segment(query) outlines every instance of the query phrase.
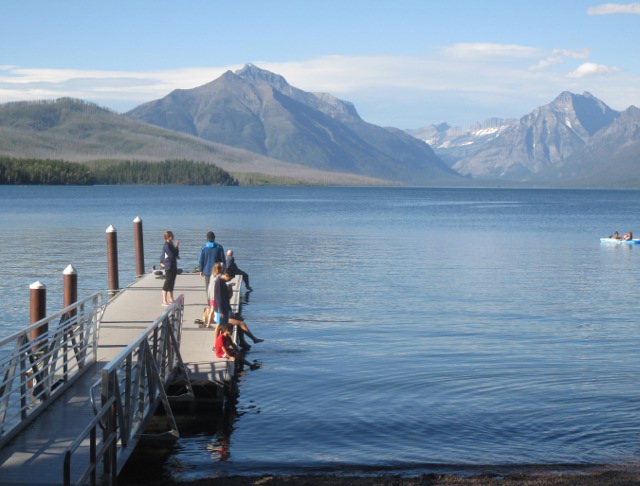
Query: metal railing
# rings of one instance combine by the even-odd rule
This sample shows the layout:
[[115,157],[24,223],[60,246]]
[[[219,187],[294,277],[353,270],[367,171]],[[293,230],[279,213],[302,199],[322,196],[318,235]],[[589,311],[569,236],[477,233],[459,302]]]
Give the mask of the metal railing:
[[[74,453],[83,443],[85,439],[89,436],[89,465],[74,484],[84,484],[88,481],[93,485],[98,484],[98,478],[100,477],[103,484],[114,484],[113,478],[117,477],[116,465],[112,458],[116,458],[116,443],[117,439],[115,423],[116,418],[115,405],[116,401],[115,397],[111,397],[81,434],[66,450],[64,456],[63,485],[71,485],[71,459]],[[98,425],[107,424],[103,427],[106,431],[100,440],[98,436]],[[102,475],[98,477],[98,465],[104,461],[104,467]]]
[[[3,446],[32,421],[54,400],[60,395],[96,361],[100,321],[105,307],[103,292],[97,292],[92,295],[7,337],[0,341],[0,447]],[[36,333],[44,329],[48,329],[33,340],[29,337],[34,332]]]
[[[101,379],[94,384],[91,391],[92,400],[96,414],[105,413],[105,406],[113,401],[114,413],[113,420],[99,421],[103,431],[103,444],[107,442],[106,437],[115,437],[115,445],[111,447],[102,446],[105,473],[103,479],[103,484],[114,484],[115,479],[131,454],[154,414],[158,406],[162,403],[171,428],[166,433],[173,437],[178,438],[178,431],[166,391],[168,385],[176,382],[179,377],[186,391],[182,397],[195,398],[188,376],[188,372],[179,352],[184,308],[184,296],[181,295],[172,305],[113,360],[103,368]],[[69,448],[66,453],[65,468],[65,484],[71,484],[70,472],[72,456],[74,451]],[[81,444],[93,430],[90,426],[76,442]],[[82,481],[72,484],[82,484],[91,476],[85,472],[82,476]],[[85,470],[90,471],[96,467],[96,463],[90,463]],[[100,408],[97,403],[98,395],[101,401]]]

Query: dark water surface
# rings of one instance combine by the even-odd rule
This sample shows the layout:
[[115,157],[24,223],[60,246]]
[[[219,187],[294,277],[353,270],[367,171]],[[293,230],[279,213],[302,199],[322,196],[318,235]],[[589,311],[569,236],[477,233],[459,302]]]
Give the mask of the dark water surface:
[[112,224],[118,231],[121,286],[134,279],[132,221],[137,215],[143,219],[147,269],[158,259],[164,229],[172,229],[181,243],[182,267],[193,270],[206,230],[213,229],[222,245],[234,248],[239,266],[249,272],[254,290],[242,311],[253,330],[267,341],[252,348],[248,358],[262,361],[262,369],[242,375],[236,411],[228,420],[205,413],[197,420],[183,415],[183,437],[176,443],[140,452],[145,458],[162,448],[157,474],[183,479],[229,474],[389,471],[411,473],[494,465],[637,464],[640,453],[639,247],[600,246],[599,237],[635,229],[639,237],[640,191],[603,191],[374,188],[0,187],[0,266],[5,273],[0,285],[0,336],[27,325],[29,285],[39,279],[48,286],[48,312],[60,310],[62,271],[70,263],[79,271],[80,298],[107,286],[105,230]]

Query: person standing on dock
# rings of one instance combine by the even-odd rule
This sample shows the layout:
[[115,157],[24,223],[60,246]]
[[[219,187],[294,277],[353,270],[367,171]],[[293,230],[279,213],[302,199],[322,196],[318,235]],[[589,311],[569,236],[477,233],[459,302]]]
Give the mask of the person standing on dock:
[[205,288],[208,300],[212,298],[209,294],[209,285],[214,264],[217,263],[225,264],[225,255],[223,247],[215,241],[215,235],[213,231],[209,231],[206,236],[207,242],[202,247],[200,253],[198,266],[199,266],[200,275],[205,277]]
[[215,284],[218,276],[221,275],[224,269],[224,265],[220,262],[216,262],[213,267],[213,270],[209,286],[207,290],[209,301],[210,309],[209,307],[208,319],[205,320],[204,327],[210,328],[215,319]]
[[232,278],[236,275],[242,275],[243,281],[245,284],[247,291],[251,291],[253,290],[249,282],[249,275],[238,267],[235,261],[234,252],[232,248],[227,251],[226,264],[226,268],[230,271]]
[[179,257],[179,240],[173,243],[174,235],[171,231],[165,231],[164,236],[165,244],[164,242],[163,251],[160,262],[161,267],[163,267],[165,271],[165,280],[162,291],[163,298],[162,305],[167,306],[173,303],[174,299],[173,294],[177,272],[177,260]]

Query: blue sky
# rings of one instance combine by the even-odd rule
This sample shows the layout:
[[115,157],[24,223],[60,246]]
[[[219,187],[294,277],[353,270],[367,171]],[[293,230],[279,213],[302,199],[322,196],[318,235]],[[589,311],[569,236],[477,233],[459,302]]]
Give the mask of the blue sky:
[[249,62],[284,76],[290,84],[306,91],[325,92],[354,103],[361,116],[373,124],[414,129],[441,121],[466,128],[472,123],[494,117],[519,117],[551,101],[563,91],[590,92],[616,110],[640,105],[640,2],[606,3],[597,1],[439,0],[247,0],[243,1],[203,0],[130,0],[126,1],[28,0],[4,2],[0,9],[3,24],[0,35],[0,102],[51,99],[69,95],[123,112],[145,102],[165,96],[174,89],[197,87]]

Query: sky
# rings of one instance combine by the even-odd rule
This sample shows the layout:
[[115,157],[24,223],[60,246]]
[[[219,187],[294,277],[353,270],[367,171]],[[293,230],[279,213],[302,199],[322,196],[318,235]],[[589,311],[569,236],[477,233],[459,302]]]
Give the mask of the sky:
[[517,119],[554,100],[563,91],[578,93],[589,92],[617,111],[640,105],[640,2],[607,3],[581,0],[251,0],[109,0],[21,0],[4,2],[0,9],[0,103],[29,100],[51,100],[63,97],[79,98],[122,113],[143,103],[161,98],[174,90],[198,87],[249,63],[283,76],[290,84],[305,91],[324,92],[353,103],[365,122],[411,130],[442,122],[465,128],[493,117]]

